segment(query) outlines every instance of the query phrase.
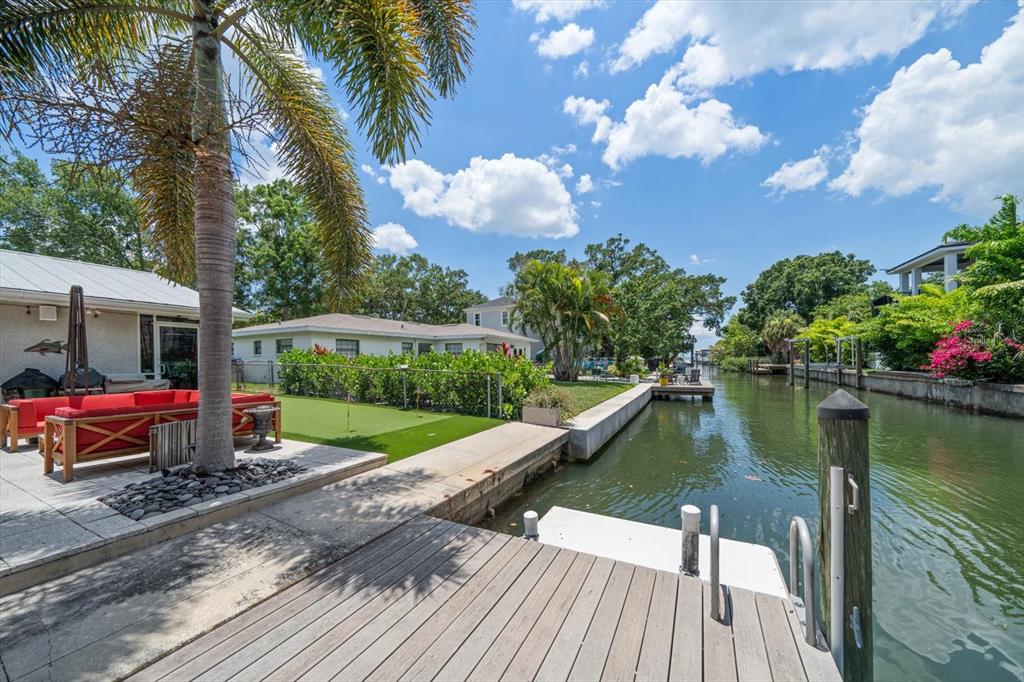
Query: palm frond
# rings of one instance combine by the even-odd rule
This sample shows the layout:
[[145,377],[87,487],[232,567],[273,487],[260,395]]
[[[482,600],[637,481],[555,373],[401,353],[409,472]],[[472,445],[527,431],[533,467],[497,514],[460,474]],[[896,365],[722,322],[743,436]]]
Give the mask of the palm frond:
[[278,160],[287,173],[301,189],[315,216],[326,264],[330,272],[325,284],[329,307],[336,309],[358,287],[370,258],[371,247],[365,206],[355,170],[352,147],[321,80],[308,69],[303,59],[293,53],[285,42],[248,30],[240,30],[229,44],[250,70],[248,85],[255,100],[268,117]]
[[472,7],[470,0],[410,0],[417,13],[420,30],[417,35],[421,49],[424,54],[429,75],[434,86],[442,97],[452,97],[456,86],[465,81],[473,52],[471,42],[471,32],[476,23],[471,11]]
[[161,31],[184,30],[189,27],[190,18],[189,3],[185,0],[145,0],[141,3],[123,2],[97,2],[90,0],[5,0],[0,6],[0,90],[15,84],[23,86],[52,69],[66,68],[70,64],[100,60],[112,60],[143,51]]

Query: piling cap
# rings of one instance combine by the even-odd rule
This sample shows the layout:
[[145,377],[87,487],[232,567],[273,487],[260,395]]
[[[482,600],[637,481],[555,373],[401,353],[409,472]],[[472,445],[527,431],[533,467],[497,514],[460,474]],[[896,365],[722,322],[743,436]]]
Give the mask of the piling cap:
[[817,406],[817,415],[819,420],[825,419],[832,420],[869,420],[869,408],[849,393],[842,389],[838,389]]

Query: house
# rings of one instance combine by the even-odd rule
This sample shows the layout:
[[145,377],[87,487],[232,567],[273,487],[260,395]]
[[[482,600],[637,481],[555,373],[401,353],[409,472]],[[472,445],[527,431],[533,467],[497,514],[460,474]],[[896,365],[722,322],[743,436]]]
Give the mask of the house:
[[533,339],[529,348],[529,358],[534,359],[543,349],[543,345],[532,330],[520,324],[513,330],[512,317],[512,310],[515,301],[512,297],[504,296],[464,309],[467,324],[512,333],[518,333]]
[[886,270],[886,274],[899,276],[899,291],[904,294],[918,294],[923,281],[924,273],[942,272],[945,291],[949,292],[958,287],[954,276],[971,263],[964,255],[971,242],[954,241],[941,244],[900,264]]
[[[70,287],[80,285],[83,289],[86,312],[86,334],[89,365],[104,375],[141,374],[150,379],[168,379],[181,386],[194,380],[197,351],[199,297],[197,291],[161,277],[154,273],[0,249],[0,383],[29,368],[35,368],[57,380],[64,372],[66,356],[57,345],[67,342]],[[234,320],[245,320],[251,316],[245,311],[234,309]],[[40,346],[46,340],[55,344]]]
[[[278,355],[294,348],[311,348],[317,345],[339,354],[354,357],[361,354],[384,355],[391,353],[419,354],[429,352],[461,353],[471,349],[482,352],[497,351],[504,342],[511,347],[513,353],[525,353],[535,340],[511,332],[463,324],[436,325],[347,314],[326,314],[316,316],[235,329],[233,333],[235,359],[246,363],[244,380],[265,383]],[[257,366],[259,362],[267,362],[267,369]]]

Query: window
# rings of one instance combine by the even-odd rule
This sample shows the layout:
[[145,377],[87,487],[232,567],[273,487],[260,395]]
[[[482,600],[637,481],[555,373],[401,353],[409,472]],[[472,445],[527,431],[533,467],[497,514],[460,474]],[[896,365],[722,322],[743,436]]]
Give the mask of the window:
[[286,339],[276,339],[276,353],[281,354],[291,350],[293,346],[293,341],[290,337]]
[[499,344],[491,343],[486,343],[486,351],[489,353],[497,352],[501,351],[501,347]]
[[433,347],[431,343],[420,342],[418,345],[418,354],[428,353],[433,351]]
[[140,323],[140,372],[147,374],[154,373],[154,319],[152,315],[140,315],[139,319]]
[[463,351],[463,343],[445,343],[445,352],[454,355],[460,355]]
[[479,326],[480,326],[480,313],[474,313],[474,325]]
[[354,340],[336,339],[336,353],[351,359],[357,357],[359,354],[359,340]]
[[401,342],[401,350],[402,354],[406,354],[411,355],[413,352],[413,342]]
[[253,354],[257,356],[262,355],[262,340],[255,340],[253,343]]
[[501,313],[501,323],[503,327],[509,327],[510,321],[509,311],[503,310]]

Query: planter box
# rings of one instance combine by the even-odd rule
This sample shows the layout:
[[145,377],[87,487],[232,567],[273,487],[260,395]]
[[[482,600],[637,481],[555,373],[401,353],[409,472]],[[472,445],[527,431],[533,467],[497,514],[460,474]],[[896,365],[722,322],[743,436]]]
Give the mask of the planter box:
[[557,427],[560,422],[560,409],[556,408],[551,408],[529,407],[524,406],[522,409],[522,421],[526,423],[544,426]]

